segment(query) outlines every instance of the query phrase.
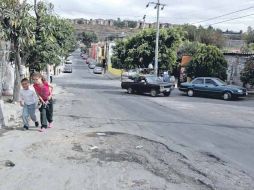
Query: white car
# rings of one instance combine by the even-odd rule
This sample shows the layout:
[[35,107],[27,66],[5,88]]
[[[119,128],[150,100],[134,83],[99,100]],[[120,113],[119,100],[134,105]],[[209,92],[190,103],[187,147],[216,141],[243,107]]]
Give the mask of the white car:
[[93,69],[93,73],[96,74],[102,74],[103,72],[103,68],[98,66],[97,66]]
[[72,64],[72,60],[68,59],[65,61],[65,64]]
[[122,76],[125,77],[135,76],[135,75],[139,74],[138,70],[136,69],[132,69],[128,71],[123,73]]
[[64,68],[63,72],[66,73],[72,73],[72,65],[68,64],[67,63],[64,67]]

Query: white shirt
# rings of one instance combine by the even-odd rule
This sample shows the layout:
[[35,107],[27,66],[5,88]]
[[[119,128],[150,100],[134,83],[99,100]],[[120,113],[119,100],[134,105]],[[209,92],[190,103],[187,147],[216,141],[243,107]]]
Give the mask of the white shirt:
[[153,69],[153,64],[150,63],[148,66],[149,69]]
[[29,88],[28,90],[21,89],[20,94],[20,101],[24,102],[24,104],[28,105],[37,104],[38,100],[38,98],[34,90]]

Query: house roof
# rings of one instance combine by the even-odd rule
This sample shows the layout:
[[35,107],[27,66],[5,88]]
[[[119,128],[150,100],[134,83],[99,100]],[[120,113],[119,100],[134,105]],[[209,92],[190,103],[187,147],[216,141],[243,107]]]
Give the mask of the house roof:
[[228,52],[226,53],[222,53],[225,55],[238,56],[254,56],[254,53],[242,53],[232,52]]
[[180,65],[184,67],[188,65],[192,59],[192,56],[182,56],[181,64]]

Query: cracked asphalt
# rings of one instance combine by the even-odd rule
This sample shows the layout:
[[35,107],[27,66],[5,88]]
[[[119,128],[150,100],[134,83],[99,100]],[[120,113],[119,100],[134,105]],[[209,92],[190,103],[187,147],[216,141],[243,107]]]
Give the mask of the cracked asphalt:
[[171,97],[159,97],[155,98],[141,95],[129,95],[124,91],[120,89],[120,81],[111,79],[107,76],[93,75],[80,58],[78,51],[73,54],[73,74],[64,74],[54,79],[56,84],[55,107],[55,127],[44,134],[38,133],[34,127],[29,131],[13,130],[3,133],[0,139],[0,190],[88,190],[211,190],[254,190],[254,162],[253,119],[254,103],[253,97],[232,102],[227,102],[217,99],[211,99],[199,97],[189,98],[175,90]]

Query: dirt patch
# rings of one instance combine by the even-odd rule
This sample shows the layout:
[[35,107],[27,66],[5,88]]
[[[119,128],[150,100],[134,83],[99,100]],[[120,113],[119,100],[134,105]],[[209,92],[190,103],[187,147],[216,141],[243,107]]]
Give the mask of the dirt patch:
[[[39,144],[34,144],[26,149],[28,156],[37,156],[41,159],[47,159],[52,162],[57,162],[65,160],[65,164],[86,165],[94,165],[102,167],[107,167],[112,164],[115,167],[122,164],[127,165],[129,169],[134,168],[141,168],[156,177],[164,180],[169,184],[179,185],[179,187],[184,184],[187,187],[193,187],[193,189],[207,190],[224,189],[236,190],[254,189],[253,180],[245,172],[235,169],[215,155],[208,153],[192,153],[197,155],[193,155],[194,159],[191,160],[181,153],[162,143],[153,140],[138,136],[123,133],[107,132],[102,132],[98,133],[89,133],[77,134],[67,138],[64,134],[62,138],[59,138]],[[134,186],[142,186],[143,182],[134,183]]]

